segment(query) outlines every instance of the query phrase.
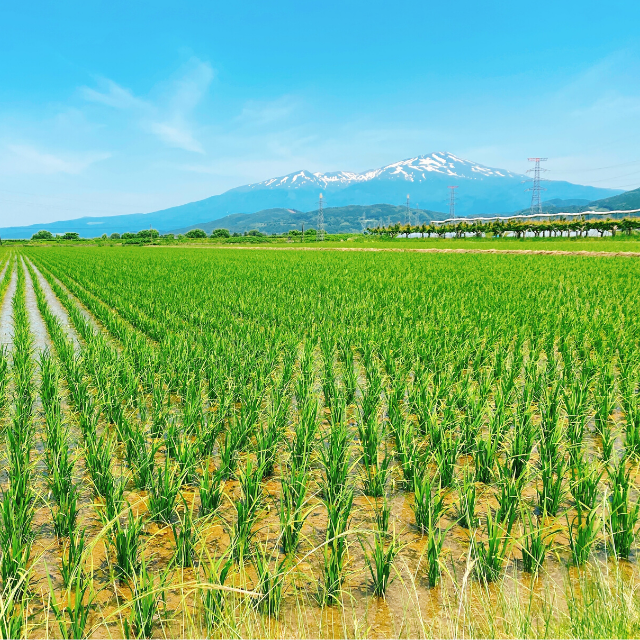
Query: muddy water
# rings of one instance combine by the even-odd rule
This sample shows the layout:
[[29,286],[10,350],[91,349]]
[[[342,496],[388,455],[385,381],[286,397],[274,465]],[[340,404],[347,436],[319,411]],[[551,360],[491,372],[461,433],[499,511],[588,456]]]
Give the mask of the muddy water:
[[34,271],[47,302],[48,306],[51,311],[58,319],[62,327],[77,349],[80,345],[80,341],[77,333],[75,329],[72,325],[66,310],[56,296],[51,287],[35,265],[28,258],[27,261]]
[[26,304],[30,327],[34,340],[34,346],[37,357],[38,353],[51,348],[51,342],[45,325],[37,306],[37,302],[30,274],[22,258],[20,260],[19,267],[24,270],[26,282],[25,291]]
[[11,348],[13,341],[13,337],[14,331],[12,315],[12,302],[16,290],[17,280],[17,273],[14,267],[9,285],[5,293],[5,296],[0,309],[0,346],[5,346]]

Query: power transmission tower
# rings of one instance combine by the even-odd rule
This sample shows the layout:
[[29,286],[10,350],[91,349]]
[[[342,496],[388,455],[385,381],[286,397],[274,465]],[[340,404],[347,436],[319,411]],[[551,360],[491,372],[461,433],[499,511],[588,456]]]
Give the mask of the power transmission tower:
[[458,187],[457,185],[455,186],[449,186],[450,192],[449,216],[450,218],[455,220],[455,191]]
[[544,180],[540,176],[541,172],[546,171],[546,169],[541,168],[540,163],[549,160],[546,158],[541,158],[538,157],[534,158],[528,158],[528,162],[535,162],[534,168],[527,170],[527,173],[533,173],[533,186],[526,190],[532,192],[531,208],[530,209],[532,215],[541,215],[542,211],[540,195],[540,192],[546,190],[545,188],[541,187],[540,183]]
[[411,225],[411,221],[410,202],[410,196],[411,195],[407,194],[406,204],[406,208],[405,223]]
[[319,197],[319,202],[316,239],[318,241],[324,241],[325,239],[324,217],[323,208],[323,197],[322,192]]
[[365,211],[363,208],[362,216],[360,220],[362,232],[364,236],[364,232],[365,234],[367,220],[365,216]]

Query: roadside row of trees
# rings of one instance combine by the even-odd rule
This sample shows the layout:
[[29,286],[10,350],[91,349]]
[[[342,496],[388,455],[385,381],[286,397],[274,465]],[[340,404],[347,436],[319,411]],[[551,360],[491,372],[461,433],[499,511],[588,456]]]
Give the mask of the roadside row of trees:
[[407,236],[420,233],[422,237],[443,237],[452,234],[459,238],[469,235],[480,237],[490,233],[495,237],[502,237],[506,234],[512,234],[519,238],[531,233],[536,237],[586,236],[590,231],[597,231],[601,237],[607,232],[614,236],[619,232],[629,235],[640,229],[640,218],[633,218],[629,217],[621,219],[583,219],[544,221],[512,220],[508,221],[476,222],[460,222],[437,225],[424,223],[419,225],[413,225],[396,223],[389,226],[369,228],[368,232],[374,235],[390,237]]
[[[145,229],[138,232],[113,233],[109,236],[103,234],[100,239],[105,240],[122,241],[126,243],[137,244],[154,241],[159,238],[168,239],[178,238],[199,239],[204,239],[208,238],[219,239],[247,237],[264,237],[268,235],[255,229],[242,233],[236,232],[232,233],[227,229],[222,228],[214,229],[209,236],[205,230],[197,228],[190,230],[184,234],[169,234],[161,235],[156,229]],[[42,230],[32,235],[31,240],[51,241],[56,240],[82,240],[77,232],[70,232],[55,235],[48,230]],[[301,237],[301,232],[295,229],[286,233],[273,235],[278,235],[294,237]],[[316,236],[316,229],[307,229],[304,233],[305,237]]]

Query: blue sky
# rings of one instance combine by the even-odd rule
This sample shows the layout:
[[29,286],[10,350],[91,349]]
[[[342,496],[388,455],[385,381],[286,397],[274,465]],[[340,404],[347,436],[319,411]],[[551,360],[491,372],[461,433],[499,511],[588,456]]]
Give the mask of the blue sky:
[[640,3],[628,1],[480,2],[401,2],[174,2],[64,1],[0,4],[0,227],[93,215],[147,212],[207,197],[237,186],[302,169],[363,171],[427,152],[442,150],[491,166],[525,172],[529,155],[548,156],[549,178],[628,189],[640,187]]

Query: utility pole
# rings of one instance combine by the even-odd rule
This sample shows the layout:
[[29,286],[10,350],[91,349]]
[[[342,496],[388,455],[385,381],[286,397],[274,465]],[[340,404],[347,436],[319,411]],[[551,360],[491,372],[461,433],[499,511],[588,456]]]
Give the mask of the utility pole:
[[324,223],[323,202],[323,197],[322,192],[319,197],[319,204],[318,213],[317,227],[316,241],[324,241],[325,237]]
[[549,160],[546,158],[535,157],[537,158],[528,158],[528,162],[535,162],[534,168],[527,170],[527,173],[533,173],[533,180],[532,178],[533,186],[526,190],[532,192],[531,206],[530,211],[532,215],[541,215],[542,211],[540,195],[540,191],[547,190],[540,185],[541,181],[545,181],[540,176],[541,173],[547,170],[540,167],[540,163]]
[[305,242],[304,241],[304,223],[302,223],[302,230],[301,243]]
[[450,192],[449,217],[454,220],[456,216],[455,213],[455,190],[459,187],[457,186],[449,186]]

